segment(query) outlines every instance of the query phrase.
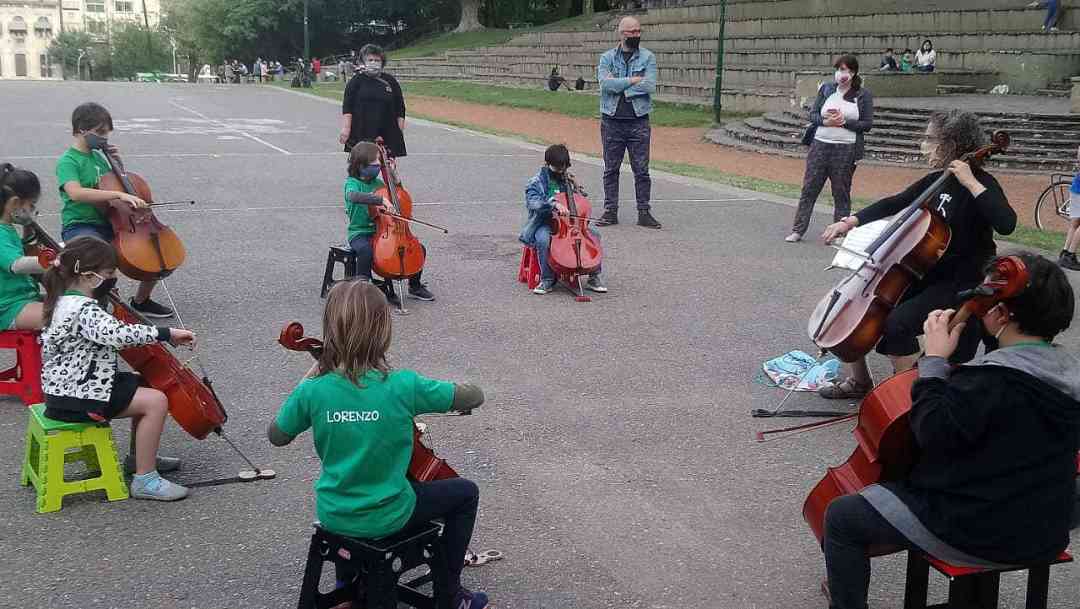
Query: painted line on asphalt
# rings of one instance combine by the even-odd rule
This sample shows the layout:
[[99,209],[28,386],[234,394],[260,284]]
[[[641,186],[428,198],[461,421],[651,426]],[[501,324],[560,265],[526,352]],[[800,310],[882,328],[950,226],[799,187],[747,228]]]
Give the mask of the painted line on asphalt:
[[[280,154],[265,152],[232,152],[210,153],[195,152],[197,153],[151,154],[123,154],[123,158],[128,159],[217,158],[227,157],[232,158],[257,157],[280,157]],[[407,156],[412,157],[456,157],[479,158],[525,158],[536,159],[535,155],[527,154],[471,153],[443,152],[413,152]],[[325,157],[332,158],[343,157],[345,153],[340,151],[332,152],[289,152],[289,156],[302,157]],[[56,160],[56,154],[36,155],[8,156],[3,158],[10,160]]]
[[179,109],[186,111],[199,117],[209,122],[215,123],[228,130],[243,136],[251,140],[264,145],[285,155],[291,155],[291,152],[268,142],[258,137],[244,131],[231,126],[222,121],[210,118],[204,114],[177,102],[174,100],[170,100],[170,104]]
[[[344,204],[325,204],[300,206],[283,203],[276,206],[256,206],[229,208],[207,208],[189,207],[170,209],[162,207],[157,209],[155,213],[168,214],[232,213],[244,213],[274,211],[286,211],[303,210],[340,209]],[[441,206],[511,205],[516,205],[521,202],[517,200],[511,201],[504,200],[488,201],[482,201],[470,200],[468,201],[446,201],[414,202],[414,207]],[[697,204],[728,203],[739,203],[755,201],[757,199],[739,198],[705,199],[679,199],[653,199],[651,203],[674,203]],[[50,213],[40,213],[38,217],[50,217],[60,215],[54,211]],[[633,199],[619,202],[628,205],[635,203]]]

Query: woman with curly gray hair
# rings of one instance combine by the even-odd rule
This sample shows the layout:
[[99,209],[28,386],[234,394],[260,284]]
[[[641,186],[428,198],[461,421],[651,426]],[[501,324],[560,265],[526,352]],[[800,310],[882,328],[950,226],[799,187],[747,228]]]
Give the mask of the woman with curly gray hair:
[[[934,170],[899,194],[881,200],[827,227],[823,235],[826,242],[842,236],[854,227],[895,215],[909,206],[946,171],[953,176],[935,198],[927,203],[929,210],[947,223],[951,230],[951,240],[942,258],[924,277],[909,288],[900,303],[887,317],[883,335],[875,350],[892,360],[894,374],[914,367],[920,352],[918,338],[923,332],[923,325],[930,311],[957,307],[957,293],[975,287],[982,281],[984,265],[997,253],[993,234],[1009,235],[1015,229],[1017,217],[1001,187],[993,176],[980,167],[972,167],[961,158],[986,144],[986,134],[977,115],[957,110],[935,113],[931,116],[920,148]],[[848,399],[862,397],[874,386],[864,358],[850,364],[850,377],[824,387],[818,392],[825,398]],[[963,363],[975,357],[981,333],[978,323],[969,323],[961,335],[959,345],[951,358],[952,363]]]

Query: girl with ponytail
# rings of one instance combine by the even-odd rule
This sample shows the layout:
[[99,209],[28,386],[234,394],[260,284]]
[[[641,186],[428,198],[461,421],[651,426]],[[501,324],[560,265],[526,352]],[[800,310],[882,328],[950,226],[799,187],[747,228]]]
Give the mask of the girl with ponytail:
[[45,396],[45,417],[70,422],[106,421],[115,418],[132,418],[133,455],[124,460],[125,469],[135,474],[130,485],[131,497],[171,502],[184,498],[189,490],[161,477],[158,472],[179,468],[179,460],[156,455],[168,409],[167,397],[161,391],[142,386],[140,375],[116,370],[118,350],[163,341],[176,345],[193,343],[194,335],[186,330],[125,323],[105,311],[102,302],[116,285],[116,258],[112,245],[96,237],[84,236],[70,240],[43,278],[47,293],[42,311],[47,327],[42,334],[42,389]]
[[9,163],[2,163],[0,167],[0,329],[39,330],[43,327],[43,311],[39,287],[32,276],[45,272],[35,257],[25,255],[20,234],[14,225],[33,219],[36,204],[41,192],[40,182],[33,172],[15,167]]

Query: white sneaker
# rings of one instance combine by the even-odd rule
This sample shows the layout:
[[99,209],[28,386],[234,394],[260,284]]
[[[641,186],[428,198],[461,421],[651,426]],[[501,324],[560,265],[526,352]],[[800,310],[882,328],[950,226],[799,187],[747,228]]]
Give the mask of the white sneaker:
[[596,276],[591,276],[587,281],[585,285],[586,288],[594,292],[600,293],[604,293],[608,292],[608,288],[604,285],[600,277]]
[[156,471],[144,476],[138,476],[133,479],[130,486],[130,493],[133,498],[162,501],[176,501],[185,498],[189,492],[187,488],[163,478]]
[[802,241],[802,235],[796,232],[792,232],[792,233],[788,235],[784,240],[789,243],[794,243]]
[[533,290],[533,294],[542,295],[547,294],[553,290],[555,286],[555,282],[541,281]]

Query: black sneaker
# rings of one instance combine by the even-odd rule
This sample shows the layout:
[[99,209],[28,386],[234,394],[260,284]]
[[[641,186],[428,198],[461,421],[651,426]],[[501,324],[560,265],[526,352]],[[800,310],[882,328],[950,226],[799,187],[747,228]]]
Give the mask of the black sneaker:
[[136,303],[133,298],[129,303],[133,309],[146,317],[155,318],[169,318],[174,315],[174,311],[168,307],[149,299],[141,303]]
[[595,221],[595,226],[604,226],[617,225],[619,222],[617,212],[613,211],[605,211],[599,219]]
[[409,297],[415,299],[423,301],[434,301],[435,299],[434,295],[427,289],[426,285],[421,284],[414,286],[410,286],[408,290]]
[[1071,270],[1080,270],[1080,261],[1075,253],[1069,253],[1066,255],[1062,255],[1058,263],[1063,268]]
[[652,217],[650,211],[644,211],[640,213],[639,211],[637,225],[648,228],[659,229],[663,227],[656,219]]
[[401,302],[391,284],[388,281],[378,285],[383,292],[387,299],[388,303],[394,307],[400,307]]

